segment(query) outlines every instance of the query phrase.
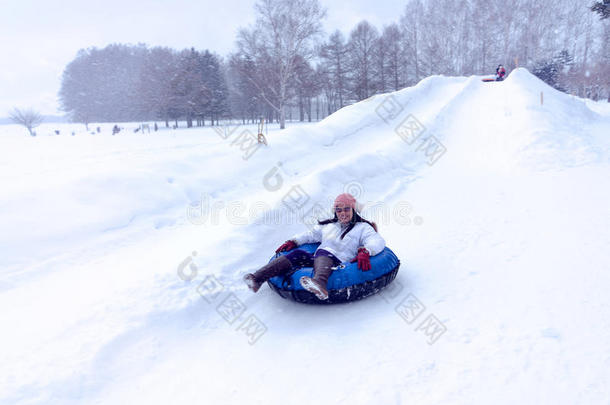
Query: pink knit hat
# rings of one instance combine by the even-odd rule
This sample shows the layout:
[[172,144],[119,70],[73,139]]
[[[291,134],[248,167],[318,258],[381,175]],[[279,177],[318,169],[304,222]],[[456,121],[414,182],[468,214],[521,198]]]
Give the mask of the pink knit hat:
[[351,207],[354,211],[356,208],[356,204],[357,204],[356,200],[351,194],[347,193],[342,193],[344,194],[340,194],[335,200],[334,205],[335,208],[338,205],[342,205],[346,207]]

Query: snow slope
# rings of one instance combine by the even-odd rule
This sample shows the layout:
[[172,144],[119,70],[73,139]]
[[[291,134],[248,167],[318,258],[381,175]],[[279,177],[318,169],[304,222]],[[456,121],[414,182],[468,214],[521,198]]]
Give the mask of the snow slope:
[[[482,83],[479,77],[429,77],[416,86],[348,106],[319,123],[269,131],[269,146],[254,151],[240,148],[240,135],[247,127],[228,126],[220,134],[211,128],[110,136],[105,127],[101,134],[26,137],[21,129],[9,125],[0,129],[0,302],[4,333],[0,337],[0,402],[10,404],[226,403],[245,404],[329,402],[343,404],[385,403],[450,404],[495,403],[576,404],[609,403],[610,357],[610,273],[610,112],[604,104],[575,98],[553,90],[521,68],[499,83]],[[352,191],[363,205],[363,216],[376,220],[385,239],[401,260],[401,269],[393,286],[375,297],[344,305],[306,306],[281,299],[267,287],[252,295],[241,282],[241,275],[265,263],[279,244],[304,228],[313,213],[329,216],[331,200],[342,191]]]

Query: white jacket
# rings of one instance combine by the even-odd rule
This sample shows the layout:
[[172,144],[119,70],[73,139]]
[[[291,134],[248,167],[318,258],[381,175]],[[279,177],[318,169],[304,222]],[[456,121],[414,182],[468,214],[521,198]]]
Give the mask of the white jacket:
[[365,222],[357,222],[351,230],[347,233],[343,239],[339,239],[343,231],[339,222],[335,222],[323,225],[315,225],[312,230],[296,235],[291,239],[298,245],[309,243],[321,243],[318,249],[323,249],[333,254],[342,262],[346,262],[356,257],[357,253],[359,247],[365,247],[371,256],[378,254],[385,248],[385,240],[375,231],[371,225]]

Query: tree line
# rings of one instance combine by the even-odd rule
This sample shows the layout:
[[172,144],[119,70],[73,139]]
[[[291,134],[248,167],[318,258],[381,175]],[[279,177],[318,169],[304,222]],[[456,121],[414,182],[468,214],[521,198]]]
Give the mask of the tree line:
[[220,58],[208,51],[201,52],[194,49],[179,51],[162,47],[149,48],[143,44],[135,45],[112,44],[102,49],[94,48],[79,51],[76,57],[64,70],[59,97],[63,108],[71,114],[73,120],[87,124],[93,122],[152,120],[164,120],[168,126],[170,120],[185,119],[190,126],[203,123],[206,119],[213,123],[229,114],[228,91]]
[[239,31],[234,52],[224,57],[207,50],[184,49],[180,51],[169,48],[119,44],[81,50],[64,70],[59,97],[62,107],[76,122],[163,120],[168,126],[171,121],[186,120],[188,126],[212,124],[228,118],[252,121],[262,117],[279,122],[283,129],[287,118],[297,118],[302,121],[322,118],[345,106],[377,94],[396,90],[413,85],[425,77],[436,74],[451,75],[492,74],[499,63],[509,69],[525,67],[556,88],[569,93],[594,99],[610,98],[610,28],[606,1],[588,4],[575,0],[518,0],[508,3],[498,0],[469,0],[461,2],[446,0],[410,0],[406,2],[398,19],[380,30],[365,20],[358,23],[346,37],[339,30],[324,36],[321,23],[326,13],[317,0],[259,0],[254,7],[258,19],[254,24]]

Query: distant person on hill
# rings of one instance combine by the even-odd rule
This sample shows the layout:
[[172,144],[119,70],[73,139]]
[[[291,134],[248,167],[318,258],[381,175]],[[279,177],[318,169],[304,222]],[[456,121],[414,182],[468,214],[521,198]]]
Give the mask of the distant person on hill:
[[503,81],[506,74],[506,71],[502,64],[499,64],[496,70],[496,81]]

